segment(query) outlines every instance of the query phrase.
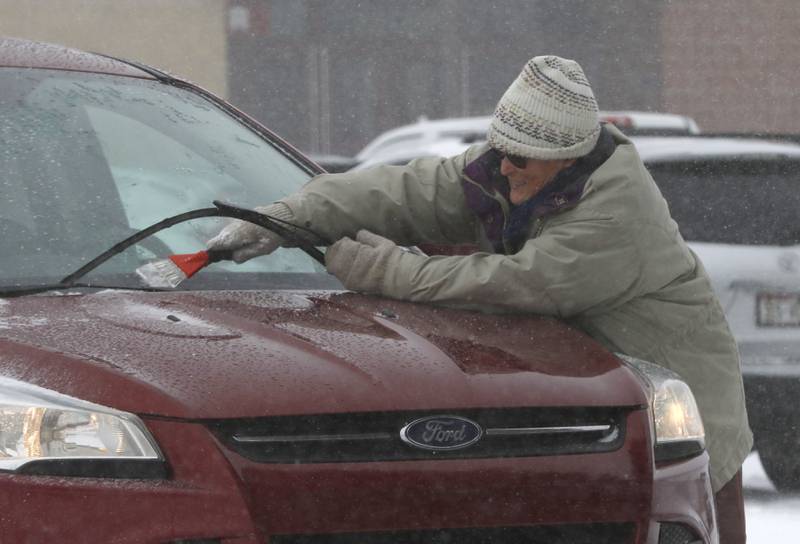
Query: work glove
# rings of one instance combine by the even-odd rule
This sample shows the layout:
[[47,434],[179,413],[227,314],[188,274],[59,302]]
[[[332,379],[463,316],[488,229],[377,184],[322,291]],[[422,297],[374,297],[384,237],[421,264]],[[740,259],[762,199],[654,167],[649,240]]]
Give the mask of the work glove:
[[347,289],[372,294],[387,294],[384,284],[387,272],[396,269],[402,257],[406,254],[405,250],[389,240],[366,230],[359,230],[355,240],[347,237],[341,239],[327,249],[325,255],[326,267],[329,272],[337,277]]
[[[255,257],[270,254],[284,243],[284,238],[267,229],[246,221],[234,220],[220,231],[215,237],[207,241],[207,248],[215,250],[233,250],[232,257],[235,262],[240,264]],[[282,203],[278,202],[267,206],[253,208],[258,212],[280,220],[292,222],[294,216],[289,207]]]

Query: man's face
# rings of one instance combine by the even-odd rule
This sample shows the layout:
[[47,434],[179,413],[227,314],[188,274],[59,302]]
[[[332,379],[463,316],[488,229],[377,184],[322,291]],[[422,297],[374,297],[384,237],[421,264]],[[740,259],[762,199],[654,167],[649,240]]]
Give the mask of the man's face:
[[553,160],[527,159],[524,169],[516,166],[505,156],[501,162],[500,173],[508,178],[510,189],[510,200],[512,204],[517,205],[523,203],[537,194],[558,172],[574,163],[576,159],[559,159]]

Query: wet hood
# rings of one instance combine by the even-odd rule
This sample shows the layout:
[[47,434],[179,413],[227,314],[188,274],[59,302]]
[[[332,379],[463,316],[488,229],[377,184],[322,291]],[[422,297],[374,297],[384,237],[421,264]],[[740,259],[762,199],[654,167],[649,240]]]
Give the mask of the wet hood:
[[106,291],[91,294],[33,296],[0,301],[0,373],[77,397],[131,412],[183,418],[223,418],[289,414],[514,406],[632,406],[646,403],[636,378],[616,358],[586,336],[554,319],[518,316],[495,316],[433,307],[347,293],[252,291],[155,293]]

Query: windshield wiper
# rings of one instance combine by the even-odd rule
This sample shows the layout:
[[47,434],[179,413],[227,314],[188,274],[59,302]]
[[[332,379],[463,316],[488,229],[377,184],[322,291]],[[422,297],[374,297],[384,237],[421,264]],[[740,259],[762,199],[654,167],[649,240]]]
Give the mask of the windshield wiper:
[[[0,290],[0,297],[15,297],[56,290],[79,287],[94,288],[104,288],[105,286],[89,283],[78,283],[77,280],[89,273],[111,258],[144,239],[171,226],[191,220],[204,217],[229,217],[253,223],[274,232],[284,238],[288,243],[301,249],[320,264],[325,265],[324,254],[315,246],[320,245],[329,245],[329,242],[309,229],[251,210],[214,200],[214,208],[203,208],[176,215],[165,219],[137,232],[113,246],[55,284],[47,284],[36,286],[29,286]],[[299,234],[300,230],[314,237],[314,242]],[[141,288],[141,290],[159,290],[151,288]]]
[[153,291],[162,290],[140,286],[124,286],[77,282],[70,285],[65,285],[61,283],[45,284],[25,286],[17,286],[8,288],[0,289],[0,298],[13,298],[53,291],[58,291],[66,289],[78,289],[82,288],[93,289],[121,289],[130,290]]

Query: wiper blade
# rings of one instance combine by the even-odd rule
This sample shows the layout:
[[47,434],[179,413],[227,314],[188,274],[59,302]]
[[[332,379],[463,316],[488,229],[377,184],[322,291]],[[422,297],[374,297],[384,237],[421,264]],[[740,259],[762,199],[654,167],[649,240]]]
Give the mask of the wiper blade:
[[89,283],[74,283],[70,285],[65,285],[61,283],[55,283],[53,284],[46,284],[26,286],[22,286],[0,289],[0,298],[12,298],[68,289],[112,289],[125,290],[148,291],[161,291],[161,289],[147,287],[129,286],[110,285]]
[[[8,288],[0,290],[0,297],[5,298],[12,298],[41,293],[49,291],[64,289],[65,287],[60,284],[46,284],[48,285],[23,286]],[[71,287],[78,287],[75,285]]]
[[[250,222],[258,225],[278,234],[292,244],[303,250],[318,262],[324,266],[325,262],[324,255],[315,245],[329,245],[329,242],[309,229],[289,223],[255,211],[238,207],[214,200],[214,208],[203,208],[172,216],[141,230],[110,248],[77,270],[61,279],[58,285],[62,288],[74,287],[76,281],[105,262],[143,239],[171,226],[194,219],[205,217],[228,217]],[[299,234],[299,230],[306,232],[316,238],[313,243]]]
[[139,231],[131,236],[116,244],[87,263],[77,270],[61,279],[59,283],[66,287],[72,286],[76,280],[93,270],[114,256],[121,253],[131,246],[148,237],[155,233],[174,225],[190,220],[203,217],[220,216],[218,208],[204,208],[184,213],[170,217]]
[[[254,223],[276,233],[293,245],[303,250],[318,262],[324,266],[324,255],[315,245],[329,245],[329,242],[309,229],[257,212],[217,201],[212,201],[216,207],[199,209],[172,216],[139,231],[116,244],[75,271],[61,279],[58,283],[0,289],[0,297],[9,298],[72,288],[104,288],[155,291],[162,289],[147,287],[108,286],[91,283],[77,283],[78,279],[84,276],[111,258],[144,239],[160,231],[177,224],[202,217],[229,217]],[[299,234],[300,230],[314,238],[313,242]]]

